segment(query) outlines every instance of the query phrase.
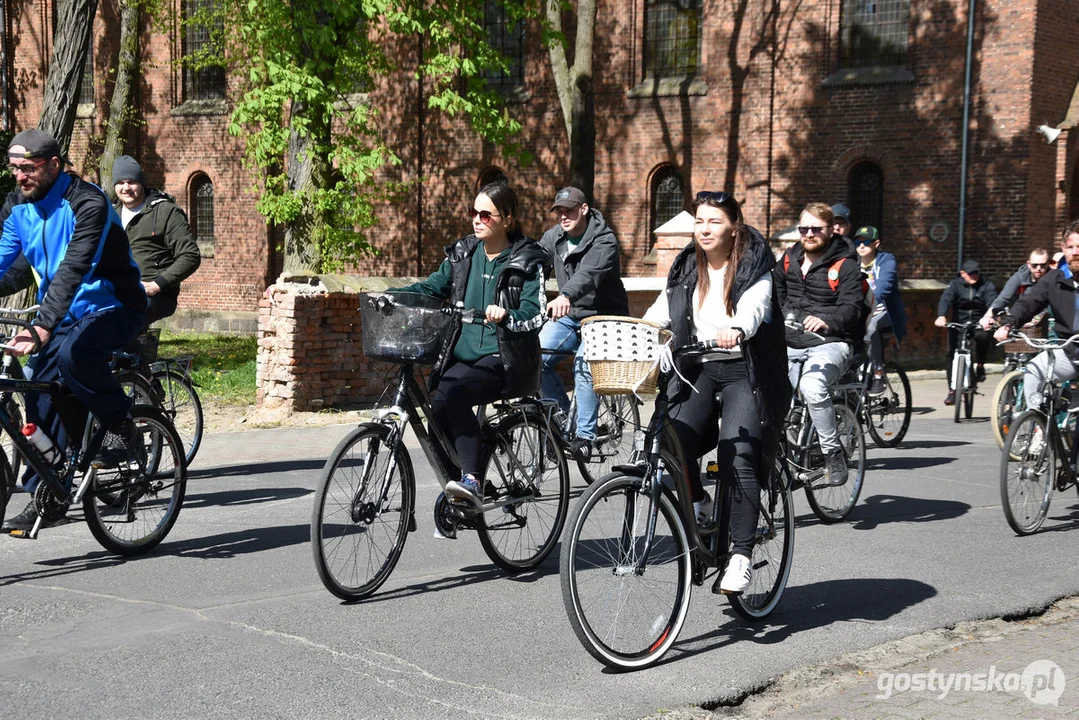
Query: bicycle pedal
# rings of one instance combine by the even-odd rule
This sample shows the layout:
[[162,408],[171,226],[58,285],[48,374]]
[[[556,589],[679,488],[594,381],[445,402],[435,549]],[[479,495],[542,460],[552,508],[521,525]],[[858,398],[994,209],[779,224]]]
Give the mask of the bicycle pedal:
[[12,530],[7,533],[13,538],[33,540],[37,537],[32,536],[30,530],[18,529]]

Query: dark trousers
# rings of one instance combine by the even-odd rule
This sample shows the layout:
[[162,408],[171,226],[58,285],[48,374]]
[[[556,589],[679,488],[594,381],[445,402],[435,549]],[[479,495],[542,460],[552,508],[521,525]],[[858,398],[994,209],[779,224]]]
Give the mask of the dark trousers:
[[[977,365],[984,364],[988,353],[991,337],[990,333],[978,327],[973,333],[973,340],[971,349],[973,362]],[[951,386],[951,377],[953,357],[959,342],[958,331],[949,327],[948,332],[948,352],[946,370],[949,389]]]
[[733,552],[751,556],[758,518],[760,491],[757,476],[760,461],[762,425],[752,387],[748,381],[746,364],[740,359],[707,362],[690,367],[686,377],[699,392],[695,392],[684,384],[670,406],[670,418],[688,462],[689,480],[692,496],[695,501],[703,498],[704,492],[697,460],[718,444],[718,456],[720,487],[731,504],[731,529]]
[[147,297],[147,306],[146,315],[144,323],[147,326],[160,319],[168,317],[174,314],[177,308],[178,298],[178,294],[166,292],[161,292],[156,295]]
[[[120,308],[114,308],[89,314],[74,324],[57,327],[47,344],[28,363],[35,381],[62,382],[65,390],[57,395],[30,392],[26,396],[26,418],[46,431],[58,447],[76,446],[80,443],[89,410],[103,425],[122,421],[130,410],[131,400],[123,391],[109,367],[109,356],[131,341],[143,325],[143,314]],[[36,477],[27,478],[23,485],[30,492],[36,484]]]
[[473,408],[477,405],[494,402],[502,398],[505,387],[505,372],[499,356],[492,355],[484,357],[472,364],[456,361],[444,372],[431,396],[431,405],[434,420],[453,442],[463,474],[470,473],[481,479],[480,457],[481,441],[479,420]]

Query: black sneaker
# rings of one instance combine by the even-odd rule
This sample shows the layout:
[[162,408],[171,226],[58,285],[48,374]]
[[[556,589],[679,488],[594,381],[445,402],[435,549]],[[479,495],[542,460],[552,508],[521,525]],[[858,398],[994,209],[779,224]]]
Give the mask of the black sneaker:
[[986,374],[984,365],[979,364],[976,369],[976,382],[982,382],[986,380]]
[[886,390],[886,386],[882,377],[874,374],[868,389],[868,394],[872,397],[878,397],[884,394]]
[[827,454],[825,461],[827,485],[832,486],[840,486],[845,484],[848,479],[848,468],[846,458],[842,450],[835,450]]
[[92,462],[92,466],[97,469],[115,468],[126,462],[139,460],[140,456],[145,454],[141,435],[130,416],[122,421],[109,427],[103,441],[101,450]]
[[593,441],[575,436],[568,444],[570,454],[575,460],[587,462],[591,458]]
[[[38,517],[38,512],[32,499],[20,514],[6,520],[3,525],[2,532],[16,532],[27,533],[32,529]],[[42,519],[40,529],[50,528],[65,521],[67,510],[66,505]]]
[[947,406],[951,406],[955,405],[955,391],[950,389],[943,403]]

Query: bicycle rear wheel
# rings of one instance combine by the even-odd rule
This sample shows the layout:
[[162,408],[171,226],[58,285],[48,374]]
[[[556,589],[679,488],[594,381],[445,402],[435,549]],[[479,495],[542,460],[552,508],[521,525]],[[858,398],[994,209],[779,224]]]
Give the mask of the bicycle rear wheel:
[[966,379],[967,365],[965,356],[959,355],[955,360],[953,367],[954,395],[954,422],[959,424],[961,417],[961,410],[967,390],[966,385]]
[[182,372],[169,369],[156,372],[152,375],[150,387],[156,403],[172,421],[183,443],[186,461],[189,465],[194,459],[199,449],[203,435],[203,412],[200,400],[191,381]]
[[912,398],[909,380],[903,368],[894,362],[886,362],[882,368],[883,372],[884,394],[874,397],[869,395],[866,399],[865,415],[867,419],[869,433],[878,447],[895,447],[902,441],[909,428],[912,409]]
[[319,577],[328,591],[345,601],[356,601],[371,595],[386,581],[400,558],[413,517],[415,482],[410,456],[401,440],[391,441],[391,426],[365,422],[341,440],[327,461],[316,489],[311,525],[312,552]]
[[590,484],[596,479],[610,472],[616,466],[629,463],[633,460],[634,437],[640,428],[640,415],[637,401],[633,395],[615,395],[611,396],[598,396],[596,424],[596,435],[591,456],[588,461],[578,461],[577,465],[585,482]]
[[1038,530],[1044,521],[1050,505],[1057,462],[1054,449],[1047,433],[1045,417],[1038,410],[1027,410],[1018,417],[1011,428],[1003,449],[1000,476],[1001,502],[1008,525],[1019,535],[1028,535]]
[[[11,438],[6,433],[2,433],[2,439],[0,439],[0,447],[9,460],[9,465],[12,476],[17,482],[22,470],[23,459],[21,454]],[[13,394],[7,401],[6,408],[14,426],[20,428],[25,424],[24,400],[21,395]],[[0,523],[2,523],[2,517],[0,517]]]
[[157,408],[137,404],[132,410],[132,418],[140,436],[142,446],[131,451],[131,459],[114,468],[94,470],[95,476],[89,489],[83,497],[83,509],[87,523],[93,535],[104,548],[114,553],[127,556],[143,554],[157,546],[171,530],[181,510],[186,490],[186,465],[180,440],[171,424]]
[[686,618],[690,597],[692,572],[685,529],[668,491],[658,492],[655,529],[648,563],[638,569],[646,541],[650,500],[641,476],[616,473],[600,479],[585,490],[570,519],[568,536],[562,547],[560,562],[562,595],[572,628],[587,652],[608,667],[621,670],[645,668],[659,661],[676,640]]
[[741,595],[727,595],[728,602],[739,615],[750,622],[760,620],[771,614],[780,601],[788,580],[794,553],[795,516],[791,488],[792,479],[784,458],[780,455],[776,459],[769,477],[769,485],[760,487],[760,515],[750,562],[752,571],[749,585]]
[[6,510],[15,488],[16,478],[7,459],[6,452],[0,447],[0,526],[2,526],[6,516]]
[[551,552],[557,543],[568,512],[570,483],[568,467],[554,434],[540,413],[523,409],[515,412],[493,428],[493,444],[488,444],[484,465],[485,489],[484,504],[487,508],[477,530],[482,547],[495,564],[509,572],[519,572],[537,567]]
[[995,439],[999,448],[1003,448],[1013,420],[1018,418],[1025,408],[1025,399],[1023,395],[1023,389],[1024,369],[1018,369],[1005,374],[995,388],[991,404],[991,423]]
[[806,483],[805,488],[807,499],[814,512],[822,522],[828,524],[838,522],[847,516],[854,508],[863,485],[865,469],[865,438],[856,413],[844,402],[836,401],[834,406],[838,434],[848,466],[847,480],[844,484],[836,486],[828,485],[827,475]]

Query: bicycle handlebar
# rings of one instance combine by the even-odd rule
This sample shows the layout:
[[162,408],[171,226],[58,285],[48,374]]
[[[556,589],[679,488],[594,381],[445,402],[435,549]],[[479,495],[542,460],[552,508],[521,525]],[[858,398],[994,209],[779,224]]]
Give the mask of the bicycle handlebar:
[[[26,308],[10,308],[0,307],[0,325],[11,325],[25,329],[31,328],[32,324],[29,317],[36,315],[40,308],[39,304]],[[41,351],[41,342],[36,332],[31,332],[30,335],[33,341],[35,354]],[[16,348],[6,342],[12,338],[8,337],[4,342],[0,342],[0,351],[11,352]]]
[[1079,344],[1079,333],[1073,335],[1065,340],[1046,338],[1037,338],[1031,337],[1020,331],[1012,330],[1009,334],[1008,339],[997,343],[1001,345],[1012,340],[1021,340],[1034,348],[1041,350],[1053,350],[1062,349],[1073,344]]
[[826,338],[816,332],[807,330],[802,322],[794,320],[793,317],[787,317],[784,322],[785,327],[812,337],[826,343]]

